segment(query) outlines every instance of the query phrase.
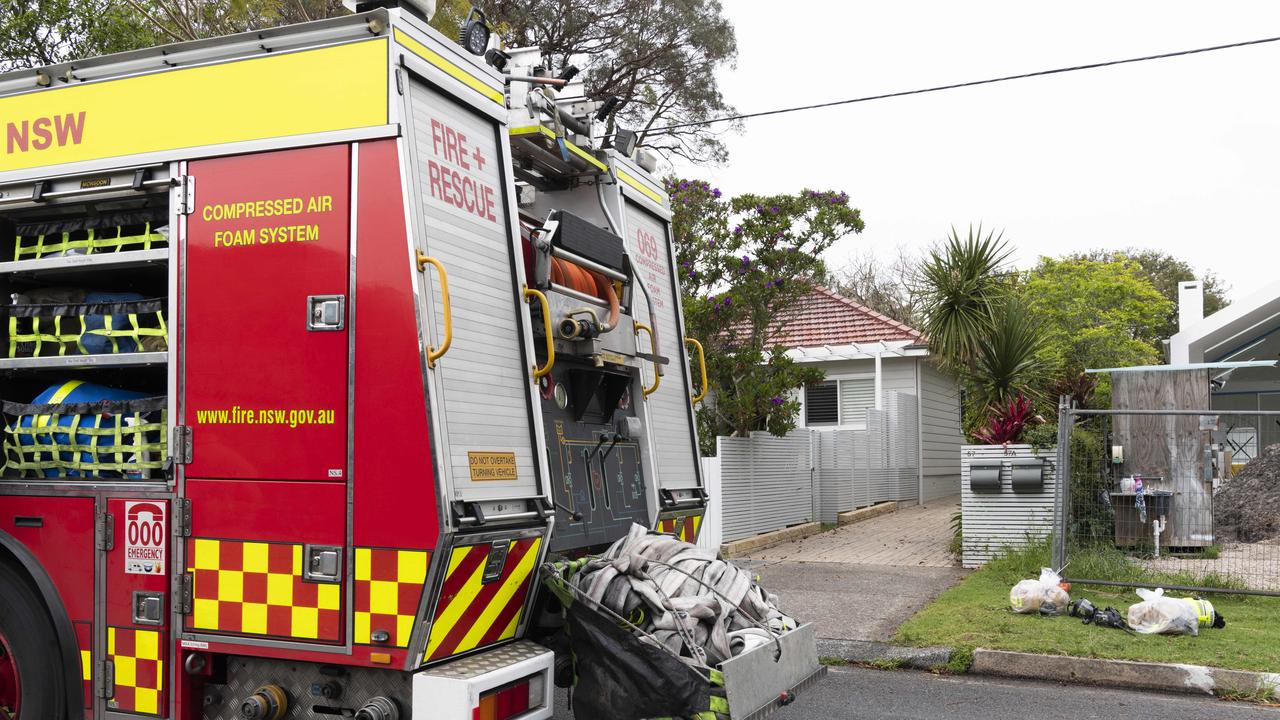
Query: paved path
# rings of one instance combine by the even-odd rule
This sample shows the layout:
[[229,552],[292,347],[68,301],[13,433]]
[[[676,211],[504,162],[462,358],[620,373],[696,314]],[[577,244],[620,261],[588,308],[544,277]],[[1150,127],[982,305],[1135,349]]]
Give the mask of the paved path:
[[822,638],[890,642],[900,624],[965,574],[945,550],[951,535],[950,516],[958,504],[958,496],[891,513],[752,554],[735,562],[755,570],[765,588],[779,596],[781,607],[788,613],[816,624],[817,635]]
[[751,554],[750,559],[772,562],[820,562],[909,567],[955,567],[954,557],[945,550],[952,536],[950,517],[960,506],[959,495],[930,502],[923,506],[906,506],[892,513],[799,540],[790,542]]

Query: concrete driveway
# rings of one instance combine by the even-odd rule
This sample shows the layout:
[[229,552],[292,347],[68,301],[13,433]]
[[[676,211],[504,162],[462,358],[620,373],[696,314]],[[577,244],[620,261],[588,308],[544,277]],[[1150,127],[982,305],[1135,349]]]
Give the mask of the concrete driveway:
[[765,588],[779,595],[782,610],[816,624],[819,638],[883,642],[891,640],[900,624],[965,575],[946,548],[951,536],[950,516],[959,506],[958,495],[884,515],[734,559],[758,574]]

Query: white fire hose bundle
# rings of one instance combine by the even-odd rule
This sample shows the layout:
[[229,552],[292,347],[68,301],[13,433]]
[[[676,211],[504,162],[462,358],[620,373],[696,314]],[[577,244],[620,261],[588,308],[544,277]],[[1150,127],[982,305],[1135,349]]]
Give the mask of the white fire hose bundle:
[[796,628],[796,621],[777,610],[777,597],[764,591],[746,572],[703,549],[667,535],[650,534],[646,528],[633,524],[628,534],[601,555],[590,559],[570,580],[574,595],[625,620],[647,633],[647,640],[661,644],[690,664],[709,668],[748,649],[776,641],[776,636]]

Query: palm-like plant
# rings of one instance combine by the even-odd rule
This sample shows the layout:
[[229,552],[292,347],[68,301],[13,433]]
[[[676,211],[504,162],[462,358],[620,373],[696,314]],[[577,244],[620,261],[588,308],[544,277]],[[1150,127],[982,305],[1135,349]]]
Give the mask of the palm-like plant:
[[920,271],[920,287],[925,331],[933,353],[942,367],[960,375],[972,371],[984,339],[993,328],[1000,308],[1009,294],[1009,286],[1001,276],[1000,269],[1012,252],[1000,234],[990,231],[983,238],[981,225],[975,230],[971,225],[967,235],[963,240],[953,226],[947,241],[931,251]]
[[970,380],[975,399],[981,406],[1006,407],[1017,397],[1025,394],[1033,401],[1043,401],[1043,386],[1050,368],[1043,352],[1046,341],[1045,335],[1031,316],[1023,302],[1011,296],[1003,302],[989,330],[978,347]]

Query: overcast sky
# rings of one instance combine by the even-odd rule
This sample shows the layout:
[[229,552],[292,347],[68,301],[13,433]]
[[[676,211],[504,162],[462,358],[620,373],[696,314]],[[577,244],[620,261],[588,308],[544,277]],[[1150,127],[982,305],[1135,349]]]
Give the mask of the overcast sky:
[[[731,158],[726,167],[679,169],[713,181],[728,193],[793,191],[805,186],[846,190],[863,213],[867,229],[832,248],[828,264],[838,269],[857,251],[892,253],[899,244],[918,249],[971,222],[1002,229],[1016,248],[1016,263],[1026,267],[1042,254],[1131,246],[1159,248],[1221,275],[1232,287],[1231,297],[1241,298],[1280,276],[1280,224],[1276,217],[1280,153],[1280,42],[1247,48],[745,121],[743,134],[726,136]],[[1094,1],[1063,3],[927,0],[860,2],[722,0],[737,30],[739,63],[721,79],[726,98],[742,112],[874,94],[1280,35],[1280,2]]]

